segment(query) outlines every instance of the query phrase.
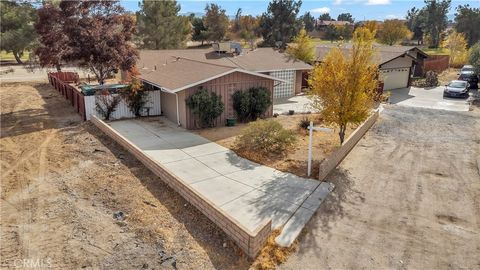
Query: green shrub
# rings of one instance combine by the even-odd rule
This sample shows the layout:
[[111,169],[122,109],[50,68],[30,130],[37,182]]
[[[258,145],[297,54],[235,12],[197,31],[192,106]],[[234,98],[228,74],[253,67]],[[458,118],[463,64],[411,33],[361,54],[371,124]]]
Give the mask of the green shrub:
[[294,146],[296,139],[294,132],[283,128],[281,124],[273,120],[259,120],[248,124],[248,125],[237,138],[235,142],[235,145],[237,149],[263,155],[276,154],[280,154]]
[[264,114],[271,104],[271,100],[270,93],[267,88],[263,87],[256,87],[245,90],[247,91],[238,90],[232,95],[233,101],[233,107],[236,112],[238,117],[240,121],[244,121],[255,120],[259,117]]
[[218,95],[205,89],[201,89],[186,99],[186,104],[192,111],[192,112],[199,124],[200,125],[196,127],[213,127],[215,123],[215,119],[223,113],[224,109],[224,105],[221,100],[221,96]]
[[426,74],[425,83],[426,87],[433,87],[438,86],[438,74],[434,71],[427,71]]
[[247,121],[249,117],[250,111],[250,106],[249,108],[250,102],[250,98],[247,92],[239,90],[232,95],[233,103],[233,107],[237,114],[238,119],[241,121]]

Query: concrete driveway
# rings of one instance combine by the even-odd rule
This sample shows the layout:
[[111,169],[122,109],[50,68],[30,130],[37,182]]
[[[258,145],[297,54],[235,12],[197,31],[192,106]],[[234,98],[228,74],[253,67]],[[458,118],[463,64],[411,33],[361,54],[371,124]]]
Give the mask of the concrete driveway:
[[390,90],[391,94],[390,99],[390,103],[404,106],[425,108],[432,109],[439,109],[453,111],[469,111],[469,106],[466,98],[449,98],[443,97],[443,92],[444,86],[440,86],[433,88],[429,89],[419,88],[414,87],[392,90]]
[[309,179],[302,178],[292,174],[278,171],[272,168],[255,163],[238,156],[233,152],[226,148],[176,126],[171,122],[161,117],[124,120],[109,122],[110,126],[142,150],[154,160],[160,163],[170,171],[208,199],[218,207],[224,210],[252,232],[267,218],[272,218],[272,228],[276,229],[285,225],[297,211],[302,218],[309,217],[303,223],[293,222],[297,228],[288,227],[295,237],[331,190],[330,184]]
[[273,103],[273,113],[282,114],[288,114],[290,110],[294,110],[295,114],[302,113],[309,113],[309,112],[313,113],[318,111],[311,106],[311,101],[306,94],[298,95],[292,97],[286,98],[275,99]]
[[340,165],[328,178],[336,187],[307,225],[305,234],[299,240],[299,250],[280,268],[285,269],[480,269],[480,174],[480,115],[479,111],[459,112],[387,105],[377,122]]

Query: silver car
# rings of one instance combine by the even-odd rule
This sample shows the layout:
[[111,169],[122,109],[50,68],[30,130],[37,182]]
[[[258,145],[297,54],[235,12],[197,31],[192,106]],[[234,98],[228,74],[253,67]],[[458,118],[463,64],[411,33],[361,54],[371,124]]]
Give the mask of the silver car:
[[443,97],[468,97],[469,87],[469,86],[468,82],[459,80],[454,80],[445,86]]

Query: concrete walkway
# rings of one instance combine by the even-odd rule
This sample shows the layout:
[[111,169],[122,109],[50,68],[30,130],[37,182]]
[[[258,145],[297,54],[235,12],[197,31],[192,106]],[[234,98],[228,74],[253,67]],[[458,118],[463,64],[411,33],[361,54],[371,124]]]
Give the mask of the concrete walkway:
[[110,126],[142,150],[154,160],[162,164],[170,171],[241,223],[245,227],[254,232],[263,220],[268,217],[272,219],[272,229],[276,229],[285,225],[282,235],[277,239],[280,244],[286,246],[290,245],[327,195],[333,188],[331,184],[303,178],[252,162],[238,156],[233,152],[226,148],[176,126],[171,122],[161,117],[157,118],[123,120],[111,122]]
[[311,101],[306,94],[301,95],[297,95],[292,97],[286,98],[275,99],[273,106],[273,113],[281,114],[288,114],[290,110],[294,110],[295,114],[311,113],[315,113],[318,111],[311,106]]

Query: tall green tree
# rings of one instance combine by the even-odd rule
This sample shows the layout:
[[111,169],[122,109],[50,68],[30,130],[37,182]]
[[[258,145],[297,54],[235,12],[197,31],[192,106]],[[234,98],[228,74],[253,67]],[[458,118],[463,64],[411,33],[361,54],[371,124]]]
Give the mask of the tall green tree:
[[339,39],[339,34],[336,27],[333,25],[328,25],[325,29],[325,37],[326,39],[331,41],[332,42]]
[[227,33],[229,22],[225,9],[224,11],[219,5],[212,3],[206,6],[205,10],[206,14],[204,18],[204,24],[207,30],[208,40],[215,41],[222,41]]
[[30,49],[34,43],[36,36],[35,30],[33,24],[36,19],[36,11],[32,4],[28,2],[5,1],[1,0],[0,3],[0,49],[13,54],[18,64],[22,64],[21,58],[26,50]]
[[273,0],[269,4],[267,12],[262,14],[261,25],[261,30],[265,45],[274,46],[278,46],[284,49],[287,45],[299,31],[301,27],[301,23],[297,19],[297,15],[300,9],[302,3],[301,1],[287,0]]
[[307,32],[310,32],[314,30],[315,26],[315,18],[309,13],[311,12],[306,12],[305,14],[300,17],[300,19],[303,23],[304,27]]
[[447,15],[449,11],[451,0],[425,0],[426,5],[424,8],[425,15],[425,19],[424,32],[428,35],[430,43],[429,46],[437,49],[440,45],[442,40],[442,34],[446,29],[448,21],[447,19]]
[[195,17],[193,13],[190,17],[190,21],[192,25],[193,29],[192,30],[192,37],[191,37],[193,41],[200,41],[202,46],[207,39],[208,39],[208,35],[207,30],[203,22],[203,18]]
[[419,44],[423,44],[424,31],[425,25],[425,13],[423,9],[418,9],[414,7],[408,11],[406,17],[407,22],[406,23],[407,27],[413,34],[412,39],[417,40],[418,45]]
[[185,46],[186,40],[190,32],[190,25],[187,17],[178,15],[181,8],[179,4],[174,0],[154,1],[143,0],[140,6],[140,10],[136,13],[138,34],[143,42],[142,47],[149,49],[169,49],[183,47]]
[[470,7],[467,3],[467,5],[460,5],[456,8],[457,12],[455,15],[455,28],[457,32],[462,33],[467,37],[468,46],[471,46],[480,40],[480,8],[476,8]]
[[337,20],[340,21],[347,21],[351,23],[355,22],[354,21],[353,16],[349,13],[342,13],[338,15]]
[[330,21],[334,20],[330,15],[329,13],[323,13],[325,14],[321,14],[318,19],[318,20],[323,21]]
[[469,63],[475,67],[477,74],[480,74],[480,41],[479,41],[472,46],[469,51]]

